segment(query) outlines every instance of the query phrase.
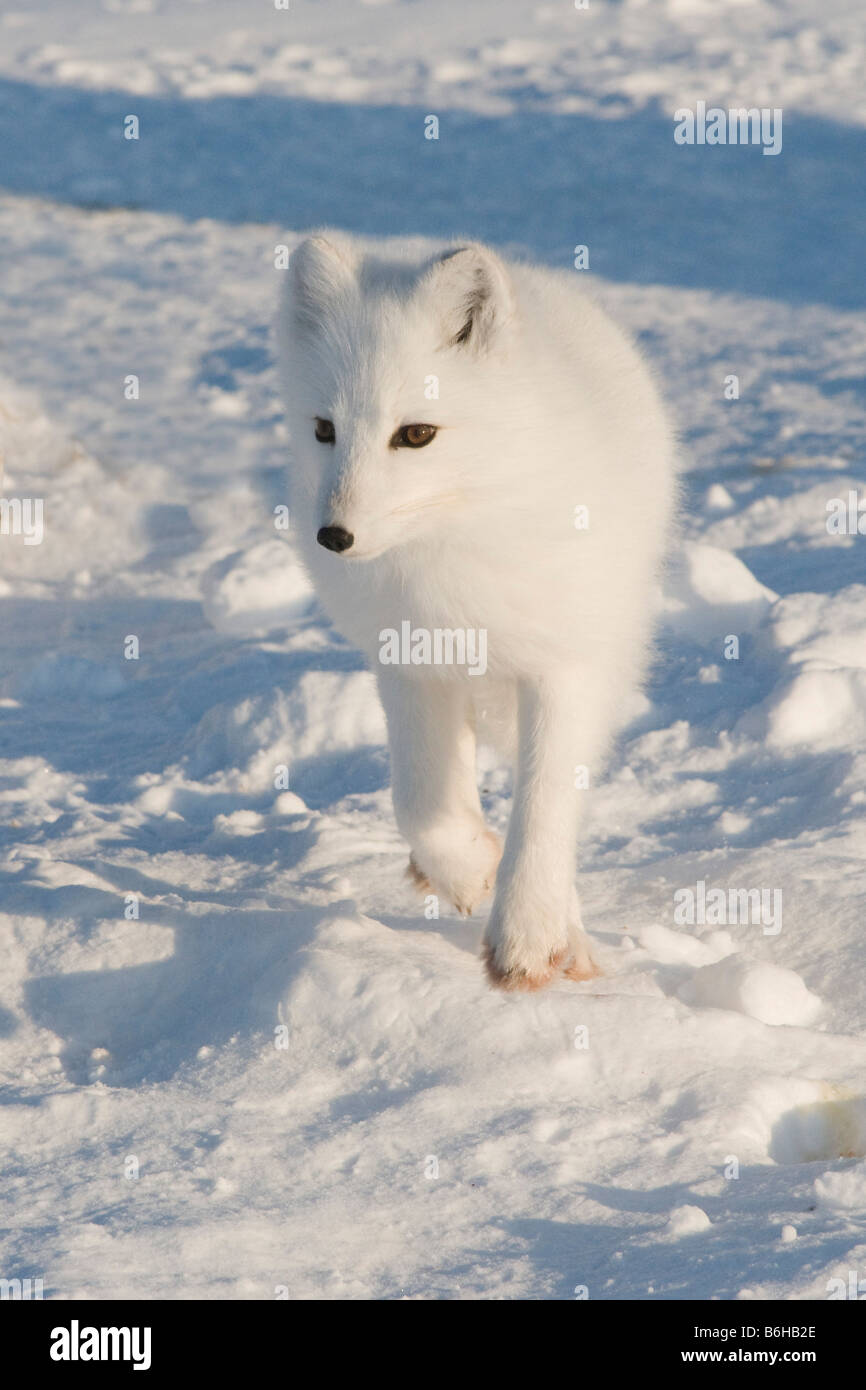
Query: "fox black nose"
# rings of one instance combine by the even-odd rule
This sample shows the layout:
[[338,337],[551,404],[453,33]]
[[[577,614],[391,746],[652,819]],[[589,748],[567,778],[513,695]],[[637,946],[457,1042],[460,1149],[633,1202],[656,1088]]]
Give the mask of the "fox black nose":
[[353,534],[338,526],[327,526],[319,529],[317,536],[318,543],[328,549],[340,553],[350,548],[354,540]]

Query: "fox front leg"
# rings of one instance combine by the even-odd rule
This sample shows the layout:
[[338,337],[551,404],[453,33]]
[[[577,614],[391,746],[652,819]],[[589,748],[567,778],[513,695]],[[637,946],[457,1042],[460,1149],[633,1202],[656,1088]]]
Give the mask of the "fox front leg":
[[573,978],[586,978],[597,972],[582,925],[573,876],[581,793],[575,786],[575,768],[597,764],[609,723],[604,690],[584,674],[567,671],[534,682],[521,682],[518,693],[518,756],[513,805],[495,898],[485,936],[484,959],[493,984],[506,989],[538,989],[562,969]]
[[468,915],[493,889],[502,846],[496,836],[485,827],[477,784],[474,735],[468,692],[459,681],[408,676],[391,670],[378,673],[379,689],[388,725],[393,803],[398,827],[411,847],[410,876],[422,891],[431,891],[452,903],[462,915]]

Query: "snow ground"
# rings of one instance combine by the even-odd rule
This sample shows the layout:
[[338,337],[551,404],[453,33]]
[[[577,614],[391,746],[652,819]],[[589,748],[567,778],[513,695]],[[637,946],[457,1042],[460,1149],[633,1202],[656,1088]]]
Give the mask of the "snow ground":
[[[2,719],[1,1277],[41,1276],[55,1298],[401,1298],[651,1298],[826,1298],[829,1279],[866,1274],[866,536],[828,534],[826,502],[866,493],[862,225],[866,32],[856,4],[741,3],[716,16],[705,0],[573,6],[487,3],[293,5],[287,16],[230,3],[42,2],[1,8],[0,427],[5,497],[45,498],[44,543],[2,536],[0,690]],[[519,999],[488,992],[476,958],[483,923],[425,919],[403,878],[406,853],[391,819],[382,718],[362,662],[323,621],[272,510],[283,501],[286,442],[273,381],[269,325],[279,281],[273,247],[322,220],[368,235],[466,233],[564,265],[587,242],[594,290],[643,339],[681,422],[689,464],[683,552],[669,579],[664,630],[648,694],[594,798],[581,860],[586,915],[609,968],[604,980]],[[698,98],[786,107],[784,153],[675,148],[671,110]],[[782,926],[677,923],[675,894],[696,885],[782,892]],[[487,762],[482,786],[492,822],[508,817],[508,779]],[[423,141],[423,116],[440,113],[440,142]],[[119,135],[128,112],[141,116],[140,142]],[[140,377],[140,400],[123,399],[127,374]],[[740,636],[739,660],[723,658],[726,635]],[[740,399],[723,399],[728,374],[740,376]]]

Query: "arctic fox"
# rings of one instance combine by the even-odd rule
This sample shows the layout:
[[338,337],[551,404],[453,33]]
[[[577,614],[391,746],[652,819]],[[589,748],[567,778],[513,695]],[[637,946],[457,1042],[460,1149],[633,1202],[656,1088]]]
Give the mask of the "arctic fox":
[[[293,463],[289,493],[298,544],[324,606],[339,630],[367,655],[375,672],[388,726],[396,823],[410,846],[410,873],[422,891],[434,891],[467,915],[495,890],[482,949],[490,980],[505,989],[538,989],[560,972],[581,980],[599,972],[582,924],[575,878],[575,853],[582,802],[645,665],[652,624],[653,591],[675,503],[675,444],[660,398],[637,350],[568,273],[507,262],[481,244],[454,245],[428,256],[406,247],[369,255],[344,235],[328,232],[305,239],[292,254],[277,328]],[[482,818],[475,763],[476,737],[490,740],[515,762],[513,806],[504,847]],[[484,638],[484,664],[433,659],[435,633]]]

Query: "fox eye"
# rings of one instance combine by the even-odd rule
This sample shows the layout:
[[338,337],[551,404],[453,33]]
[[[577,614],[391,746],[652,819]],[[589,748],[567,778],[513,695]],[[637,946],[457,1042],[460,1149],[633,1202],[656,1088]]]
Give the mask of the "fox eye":
[[334,444],[335,440],[335,428],[332,421],[315,416],[315,436],[318,442]]
[[392,448],[408,447],[413,448],[420,448],[430,443],[437,433],[437,427],[427,424],[417,423],[404,426],[397,430],[389,443]]

